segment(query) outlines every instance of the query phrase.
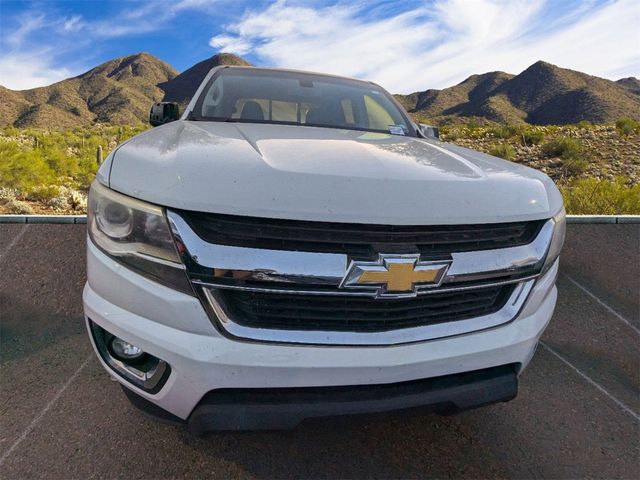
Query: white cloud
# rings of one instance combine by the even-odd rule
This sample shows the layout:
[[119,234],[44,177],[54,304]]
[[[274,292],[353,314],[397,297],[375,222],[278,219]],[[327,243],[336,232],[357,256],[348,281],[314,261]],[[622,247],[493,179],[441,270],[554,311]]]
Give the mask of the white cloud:
[[636,75],[640,72],[640,3],[635,0],[618,0],[599,5],[582,4],[558,17],[559,4],[551,0],[439,0],[435,3],[425,2],[424,7],[375,19],[362,19],[368,4],[340,4],[324,7],[298,6],[281,0],[266,8],[249,12],[239,21],[226,27],[225,32],[212,38],[209,45],[238,54],[254,53],[264,64],[334,73],[373,80],[394,92],[407,93],[428,88],[443,88],[459,82],[471,74],[499,70],[517,73],[540,59],[593,74],[613,78]]
[[210,11],[219,0],[164,0],[144,3],[136,8],[124,10],[117,16],[99,21],[95,21],[85,26],[88,34],[101,38],[113,38],[132,35],[138,35],[159,30],[166,27],[167,22],[183,11],[191,10]]
[[63,27],[62,27],[65,32],[73,32],[81,29],[83,25],[82,18],[80,15],[75,15],[66,19],[63,23]]
[[3,23],[4,31],[0,41],[4,53],[0,57],[0,85],[11,89],[22,90],[37,87],[54,83],[70,76],[72,72],[66,68],[53,67],[55,52],[50,46],[34,47],[31,41],[31,37],[56,28],[71,31],[80,20],[79,17],[72,17],[65,20],[53,22],[41,11],[30,10],[15,18],[14,30],[9,30],[9,22]]
[[15,48],[21,45],[29,34],[41,28],[44,24],[45,16],[41,14],[36,14],[29,12],[18,19],[20,26],[6,36],[5,40],[10,46]]
[[38,54],[11,54],[0,56],[0,84],[8,88],[16,90],[23,90],[51,84],[64,79],[72,75],[72,72],[65,68],[52,68],[50,65],[50,53],[42,52]]
[[239,55],[243,55],[251,51],[253,47],[251,43],[240,38],[227,35],[219,35],[211,38],[209,45],[213,48]]

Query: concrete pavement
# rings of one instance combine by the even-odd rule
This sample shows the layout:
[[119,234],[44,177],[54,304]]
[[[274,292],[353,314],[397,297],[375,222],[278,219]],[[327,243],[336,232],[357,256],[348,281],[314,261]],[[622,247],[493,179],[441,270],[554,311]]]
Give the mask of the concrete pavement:
[[456,478],[640,478],[640,225],[569,225],[559,280],[559,303],[553,320],[529,369],[523,374],[517,400],[446,418],[424,413],[312,421],[291,432],[221,434],[202,439],[189,438],[182,430],[148,420],[131,407],[92,354],[82,319],[81,292],[85,277],[84,256],[84,225],[35,225],[0,224],[0,477],[4,478],[181,478],[185,477],[296,478],[399,478],[451,477]]

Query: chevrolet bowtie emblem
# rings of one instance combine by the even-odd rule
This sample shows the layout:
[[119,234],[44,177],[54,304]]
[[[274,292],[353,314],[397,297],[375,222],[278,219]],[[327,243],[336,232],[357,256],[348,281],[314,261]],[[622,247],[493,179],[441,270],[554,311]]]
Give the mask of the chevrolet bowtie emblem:
[[416,286],[427,286],[434,287],[440,285],[452,261],[420,262],[420,256],[412,254],[408,255],[387,255],[381,254],[377,262],[352,261],[341,283],[340,288],[356,288],[375,291],[378,296],[397,296],[412,295],[416,293]]

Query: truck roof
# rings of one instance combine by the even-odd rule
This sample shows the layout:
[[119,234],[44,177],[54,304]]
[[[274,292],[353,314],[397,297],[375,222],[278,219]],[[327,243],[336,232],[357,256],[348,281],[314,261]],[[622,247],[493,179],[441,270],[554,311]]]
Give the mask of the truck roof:
[[252,70],[270,71],[277,72],[285,72],[318,76],[340,79],[380,86],[373,81],[359,79],[352,77],[343,76],[319,72],[294,69],[268,67],[246,66],[221,65],[211,69],[210,72],[220,69]]

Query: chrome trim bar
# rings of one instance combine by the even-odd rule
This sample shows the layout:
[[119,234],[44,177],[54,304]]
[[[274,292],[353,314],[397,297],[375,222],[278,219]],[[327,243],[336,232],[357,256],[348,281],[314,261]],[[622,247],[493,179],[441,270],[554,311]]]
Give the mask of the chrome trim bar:
[[[376,297],[375,292],[364,291],[334,290],[307,290],[287,288],[284,285],[282,288],[258,287],[246,285],[228,285],[205,282],[198,280],[192,280],[193,284],[204,288],[202,289],[237,290],[264,293],[319,296],[335,296]],[[460,286],[441,287],[434,289],[425,289],[418,292],[419,295],[424,295],[455,292],[475,289],[487,287],[491,287],[524,282],[537,279],[537,274],[521,278],[490,282],[484,282],[480,284],[476,284]],[[401,298],[406,297],[406,295],[399,295],[395,298]]]
[[[337,291],[347,295],[353,292],[337,290],[347,271],[351,259],[344,254],[273,250],[220,245],[208,243],[200,238],[177,213],[167,210],[167,216],[175,238],[184,245],[187,264],[191,262],[207,272],[207,276],[221,277],[220,283],[211,282],[207,285],[217,285],[221,288],[230,288],[228,279],[272,282],[274,289],[291,290],[285,286],[295,284],[333,286]],[[526,245],[501,249],[451,253],[451,265],[438,290],[458,282],[481,281],[498,281],[506,275],[511,275],[523,272],[530,275],[532,271],[538,273],[543,264],[554,231],[554,222],[551,218],[543,226],[534,241]],[[429,286],[416,288],[416,294],[422,294],[429,290]],[[375,295],[369,291],[368,295]]]
[[452,253],[453,261],[444,282],[451,282],[461,279],[468,280],[468,276],[476,276],[480,272],[485,278],[493,273],[515,272],[519,269],[530,267],[542,267],[553,235],[554,227],[554,220],[548,220],[542,227],[536,238],[530,243],[522,246],[500,249]]
[[504,307],[497,312],[484,316],[432,325],[381,332],[354,332],[310,331],[256,328],[247,327],[237,324],[228,316],[216,295],[216,289],[204,288],[203,292],[214,313],[218,319],[222,329],[229,335],[240,339],[267,342],[345,346],[354,345],[363,346],[394,345],[429,340],[457,335],[499,326],[514,319],[520,311],[533,287],[535,280],[531,279],[520,283],[514,290]]

